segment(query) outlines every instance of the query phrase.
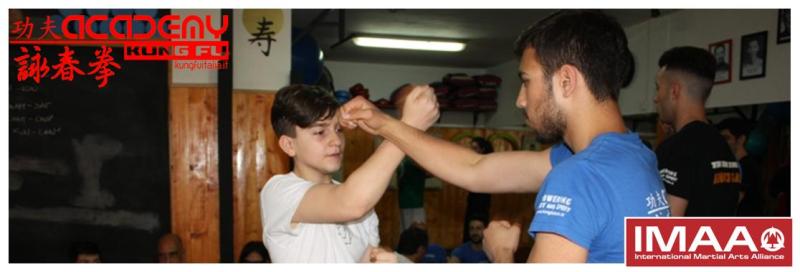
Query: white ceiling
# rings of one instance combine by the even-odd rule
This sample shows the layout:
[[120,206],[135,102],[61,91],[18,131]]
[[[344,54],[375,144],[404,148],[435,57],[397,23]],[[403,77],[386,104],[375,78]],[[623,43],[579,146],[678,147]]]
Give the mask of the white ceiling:
[[[330,10],[309,34],[317,41],[324,53],[326,61],[338,61],[437,66],[447,66],[471,68],[488,68],[513,59],[513,43],[518,35],[531,24],[556,11],[543,9],[530,10],[474,9],[401,9],[389,10],[347,9],[344,14],[345,22],[345,36],[355,33],[426,37],[463,40],[468,43],[464,51],[452,53],[369,48],[359,47],[348,41],[332,49],[330,47],[339,41],[339,10]],[[618,19],[623,26],[635,25],[651,18],[653,9],[618,9],[604,11]],[[292,14],[292,24],[294,28],[308,29],[314,19],[324,11],[320,9],[293,9]],[[662,15],[671,10],[659,10]]]

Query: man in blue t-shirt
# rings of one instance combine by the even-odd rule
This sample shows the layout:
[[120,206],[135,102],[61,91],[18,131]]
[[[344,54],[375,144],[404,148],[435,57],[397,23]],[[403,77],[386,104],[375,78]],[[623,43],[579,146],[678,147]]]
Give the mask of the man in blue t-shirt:
[[[637,137],[626,128],[617,102],[620,90],[632,76],[633,65],[624,30],[615,19],[598,11],[565,10],[548,17],[528,28],[518,39],[515,52],[520,57],[519,76],[522,83],[515,105],[524,110],[525,120],[540,142],[563,141],[571,150],[560,144],[541,152],[520,151],[479,154],[467,148],[427,135],[392,118],[363,98],[356,98],[341,107],[341,122],[344,127],[359,127],[392,142],[432,174],[471,192],[494,193],[518,193],[537,192],[536,209],[530,232],[536,238],[528,262],[623,262],[622,253],[624,249],[623,219],[628,216],[668,216],[669,209],[664,198],[664,188],[658,177],[656,157]],[[484,233],[483,249],[493,262],[512,262],[520,236],[521,228],[506,221],[493,221]]]
[[556,144],[551,151],[551,162],[553,166],[537,196],[535,203],[535,213],[529,232],[534,238],[537,233],[551,233],[559,235],[588,250],[587,262],[624,262],[624,216],[669,216],[670,212],[665,195],[665,190],[659,179],[656,158],[653,152],[643,145],[638,135],[634,133],[618,133],[610,132],[595,137],[590,146],[574,156],[564,144]]

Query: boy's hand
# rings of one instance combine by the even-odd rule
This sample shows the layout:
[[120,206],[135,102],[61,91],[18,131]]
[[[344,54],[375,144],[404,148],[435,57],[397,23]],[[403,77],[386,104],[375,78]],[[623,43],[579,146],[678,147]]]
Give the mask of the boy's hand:
[[496,263],[505,262],[513,262],[513,255],[517,248],[519,242],[520,232],[520,228],[519,224],[511,224],[507,221],[504,220],[500,221],[492,221],[484,231],[484,238],[483,243],[484,249],[489,259]]
[[413,88],[405,99],[403,105],[401,120],[405,123],[420,130],[425,131],[437,121],[439,117],[439,104],[432,88],[427,85],[422,86],[414,86]]
[[393,251],[380,247],[375,247],[370,250],[369,255],[371,263],[397,263],[398,261],[397,255]]

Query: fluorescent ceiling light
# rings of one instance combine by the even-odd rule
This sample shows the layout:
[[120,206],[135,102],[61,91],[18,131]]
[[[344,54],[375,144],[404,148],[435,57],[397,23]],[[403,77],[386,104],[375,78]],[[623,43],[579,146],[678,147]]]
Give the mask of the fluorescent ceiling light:
[[361,36],[361,37],[354,37],[354,43],[359,46],[366,47],[374,47],[398,49],[419,50],[439,51],[456,52],[461,51],[465,48],[465,44],[461,42],[452,42],[429,40],[420,40],[408,39],[390,38],[368,37]]

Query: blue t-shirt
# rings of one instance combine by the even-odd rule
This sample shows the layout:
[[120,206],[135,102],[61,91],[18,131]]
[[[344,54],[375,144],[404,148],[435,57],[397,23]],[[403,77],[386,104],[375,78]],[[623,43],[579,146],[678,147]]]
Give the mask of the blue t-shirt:
[[490,263],[488,257],[483,250],[477,251],[472,249],[470,241],[454,249],[452,255],[459,258],[461,263]]
[[585,150],[573,155],[571,151],[563,144],[555,145],[551,150],[551,162],[553,166],[537,196],[535,204],[535,214],[528,233],[532,236],[539,232],[555,233],[588,250],[588,263],[620,263],[624,261],[624,218],[630,216],[653,217],[670,215],[663,184],[659,178],[655,154],[643,144],[636,133],[607,133],[597,136]]

